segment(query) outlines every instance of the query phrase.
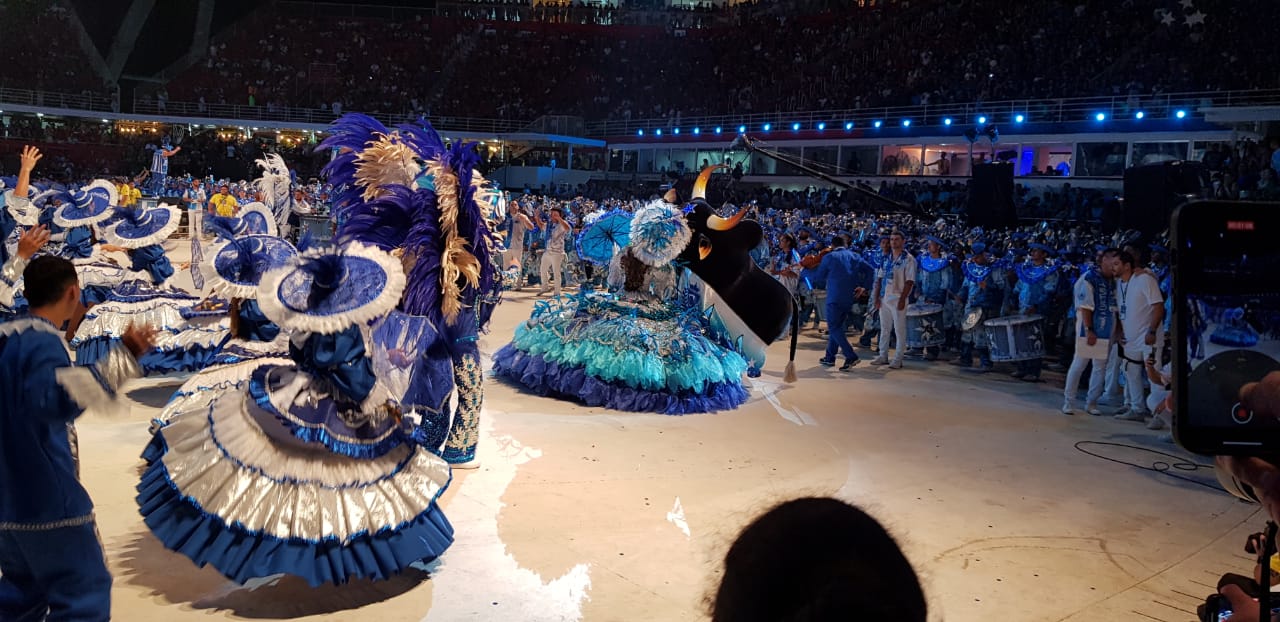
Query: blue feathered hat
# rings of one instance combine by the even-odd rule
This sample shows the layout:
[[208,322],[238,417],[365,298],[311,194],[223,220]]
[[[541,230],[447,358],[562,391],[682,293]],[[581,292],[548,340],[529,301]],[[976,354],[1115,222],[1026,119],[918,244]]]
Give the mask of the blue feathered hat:
[[129,249],[135,249],[163,242],[176,231],[180,224],[181,212],[177,207],[162,203],[155,207],[149,208],[138,207],[116,208],[113,213],[118,219],[114,225],[107,227],[103,233],[108,242]]
[[1034,250],[1040,250],[1046,253],[1051,256],[1056,255],[1056,250],[1049,246],[1049,245],[1037,242],[1033,242],[1028,245],[1029,249]]
[[97,224],[111,217],[113,209],[118,206],[118,192],[115,185],[105,180],[97,180],[81,188],[68,193],[67,201],[56,210],[52,219],[58,226],[70,228]]
[[261,278],[257,294],[258,302],[263,313],[276,324],[285,329],[324,334],[338,333],[355,325],[365,325],[395,309],[404,291],[406,279],[403,269],[396,258],[376,248],[354,242],[335,248],[307,251],[282,268],[271,271]]
[[948,249],[948,244],[939,238],[935,236],[931,235],[925,235],[924,238],[926,242],[931,242],[939,245],[943,251]]
[[212,253],[207,261],[205,273],[212,275],[211,282],[212,291],[226,298],[255,298],[258,294],[260,282],[266,274],[290,264],[299,254],[289,242],[277,237],[265,235],[248,235],[227,240],[223,245]]

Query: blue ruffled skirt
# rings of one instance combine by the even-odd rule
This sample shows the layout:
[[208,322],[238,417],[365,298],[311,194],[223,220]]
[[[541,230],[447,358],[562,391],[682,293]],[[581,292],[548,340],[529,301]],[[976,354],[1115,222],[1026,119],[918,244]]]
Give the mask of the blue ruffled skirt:
[[106,355],[130,324],[149,325],[159,330],[154,348],[138,360],[146,374],[161,374],[199,370],[209,365],[229,337],[229,320],[224,317],[187,318],[183,312],[196,303],[198,298],[177,289],[156,287],[137,281],[129,281],[113,289],[107,300],[89,310],[71,342],[71,346],[76,350],[76,364],[92,365]]
[[707,338],[704,317],[658,301],[622,299],[612,294],[589,294],[576,300],[539,304],[530,320],[518,327],[514,339],[494,356],[494,373],[514,381],[539,394],[578,400],[588,405],[628,411],[679,415],[734,409],[748,399],[748,393],[740,381],[748,362],[739,354]]
[[242,387],[218,391],[176,415],[155,433],[142,455],[148,465],[137,488],[137,502],[145,523],[165,546],[188,557],[199,566],[211,565],[235,582],[283,573],[300,577],[312,585],[345,582],[353,578],[386,579],[406,569],[413,562],[434,560],[452,544],[453,529],[436,502],[452,480],[449,466],[442,459],[409,442],[373,459],[358,459],[322,451],[293,439],[273,416],[257,408]]

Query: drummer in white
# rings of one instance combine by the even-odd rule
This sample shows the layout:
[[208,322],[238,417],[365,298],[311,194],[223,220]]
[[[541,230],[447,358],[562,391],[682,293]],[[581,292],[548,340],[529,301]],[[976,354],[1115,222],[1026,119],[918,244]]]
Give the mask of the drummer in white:
[[[905,239],[902,231],[894,230],[890,235],[890,252],[883,260],[882,275],[875,284],[872,298],[880,318],[881,332],[879,357],[872,361],[872,365],[889,365],[890,369],[901,369],[907,344],[907,332],[906,311],[908,300],[916,280],[918,267],[915,257],[905,251]],[[894,361],[890,363],[888,359],[889,337],[892,333],[896,337]]]
[[1116,414],[1117,419],[1132,421],[1143,421],[1150,413],[1146,406],[1144,383],[1145,361],[1151,353],[1160,351],[1163,336],[1161,328],[1165,310],[1163,298],[1155,277],[1148,271],[1135,271],[1135,259],[1128,251],[1108,251],[1105,257],[1117,279],[1116,291],[1118,327],[1116,338],[1121,346],[1120,354],[1123,360],[1126,383],[1125,389],[1127,408]]

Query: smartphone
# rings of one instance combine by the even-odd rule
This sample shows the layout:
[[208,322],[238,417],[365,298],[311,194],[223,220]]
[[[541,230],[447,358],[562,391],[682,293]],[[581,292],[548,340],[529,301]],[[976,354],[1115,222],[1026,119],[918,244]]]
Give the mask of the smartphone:
[[1196,201],[1184,205],[1174,212],[1171,231],[1173,250],[1173,319],[1171,326],[1174,342],[1174,436],[1179,445],[1191,452],[1209,455],[1244,454],[1280,450],[1280,418],[1252,412],[1240,405],[1240,388],[1280,369],[1280,243],[1280,204],[1215,201]]

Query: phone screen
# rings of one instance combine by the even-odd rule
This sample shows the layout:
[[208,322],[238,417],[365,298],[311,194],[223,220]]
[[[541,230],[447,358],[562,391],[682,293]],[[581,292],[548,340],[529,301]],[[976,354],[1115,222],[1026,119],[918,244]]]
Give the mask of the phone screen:
[[1176,329],[1181,338],[1175,358],[1181,385],[1177,391],[1179,425],[1174,427],[1180,443],[1194,451],[1229,451],[1232,447],[1251,450],[1263,445],[1275,446],[1280,437],[1280,419],[1257,415],[1240,405],[1240,388],[1280,369],[1280,245],[1273,240],[1280,230],[1277,206],[1266,204],[1233,204],[1208,202],[1187,204],[1175,219],[1176,256],[1174,293]]

